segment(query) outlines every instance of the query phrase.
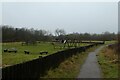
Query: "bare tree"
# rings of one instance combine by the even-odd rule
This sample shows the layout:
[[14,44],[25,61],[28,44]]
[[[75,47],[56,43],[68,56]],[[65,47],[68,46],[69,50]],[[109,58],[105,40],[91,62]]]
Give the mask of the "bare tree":
[[66,33],[64,29],[58,29],[58,27],[55,31],[55,34],[56,36],[65,35]]

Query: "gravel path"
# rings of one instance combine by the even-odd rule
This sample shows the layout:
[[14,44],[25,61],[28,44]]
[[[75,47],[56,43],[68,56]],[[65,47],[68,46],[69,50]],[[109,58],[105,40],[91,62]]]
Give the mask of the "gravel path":
[[97,61],[97,57],[95,56],[99,53],[98,52],[104,47],[102,46],[100,47],[93,52],[90,52],[85,62],[82,66],[80,71],[80,75],[79,73],[78,78],[101,78],[101,71],[99,67],[99,65]]

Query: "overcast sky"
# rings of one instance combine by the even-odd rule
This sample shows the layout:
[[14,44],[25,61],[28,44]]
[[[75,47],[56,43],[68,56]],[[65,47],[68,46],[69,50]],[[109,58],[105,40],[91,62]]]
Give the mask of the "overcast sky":
[[35,2],[28,3],[22,2],[24,3],[16,2],[12,3],[12,2],[10,3],[3,3],[2,6],[2,14],[3,12],[2,19],[2,23],[6,25],[10,25],[14,27],[23,27],[39,29],[43,29],[48,30],[52,32],[57,28],[63,29],[68,33],[75,32],[82,33],[86,32],[93,33],[101,33],[106,31],[113,32],[117,32],[118,30],[118,8],[117,3],[113,2],[97,2],[99,3],[93,2],[83,2],[85,3],[79,2],[58,2],[59,3],[53,2],[39,2],[35,3]]

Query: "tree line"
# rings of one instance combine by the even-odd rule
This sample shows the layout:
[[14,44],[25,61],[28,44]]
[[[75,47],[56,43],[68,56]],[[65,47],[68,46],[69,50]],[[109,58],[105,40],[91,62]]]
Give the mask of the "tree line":
[[106,41],[111,40],[116,40],[117,38],[117,34],[108,32],[105,32],[101,34],[97,34],[83,33],[73,33],[67,34],[64,29],[56,29],[55,31],[55,35],[54,35],[50,32],[45,30],[39,29],[41,30],[36,30],[32,28],[31,29],[23,28],[15,28],[11,26],[5,25],[3,26],[2,27],[1,25],[0,30],[2,30],[2,41],[5,42],[14,42],[18,41],[16,42],[23,41],[46,41],[61,40],[65,39],[68,40],[80,40],[78,41],[83,40],[100,40],[104,41],[108,40]]

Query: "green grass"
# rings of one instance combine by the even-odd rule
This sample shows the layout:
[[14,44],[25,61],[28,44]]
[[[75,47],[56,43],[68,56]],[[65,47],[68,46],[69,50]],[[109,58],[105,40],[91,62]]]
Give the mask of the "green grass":
[[[15,43],[4,43],[2,47],[3,47],[3,49],[15,48],[19,51],[17,53],[13,53],[3,52],[2,55],[3,66],[6,65],[11,65],[20,63],[34,59],[39,57],[40,56],[39,52],[42,51],[48,51],[49,55],[53,53],[59,51],[57,50],[61,50],[59,48],[55,49],[53,47],[50,43],[42,43],[38,44],[35,46],[36,45],[22,46],[21,43],[15,42],[17,43],[13,42]],[[29,55],[25,55],[24,52],[24,50],[26,50],[30,51],[30,54]],[[46,55],[41,55],[44,56],[48,56]]]
[[[12,52],[14,53],[2,52],[2,63],[3,67],[11,65],[17,64],[31,60],[38,58],[40,56],[44,56],[42,57],[47,56],[54,53],[58,51],[64,50],[65,49],[69,49],[67,48],[59,48],[64,46],[62,45],[64,44],[58,44],[54,45],[56,46],[55,50],[53,46],[50,42],[43,42],[36,44],[38,45],[34,45],[24,46],[26,45],[22,46],[21,43],[22,42],[13,42],[9,43],[3,43],[2,46],[3,51],[4,49],[15,48],[19,51],[16,53]],[[49,53],[46,55],[47,54],[41,55],[39,54],[40,51],[46,51]],[[24,51],[25,50],[31,51],[30,52],[30,54],[28,55],[26,54],[25,56]],[[90,45],[88,44],[83,43],[81,44],[79,45],[81,46]]]
[[106,46],[107,45],[110,44],[113,44],[117,42],[118,41],[113,40],[115,41],[105,41]]
[[41,51],[49,51],[47,52],[52,53],[59,50],[60,49],[54,49],[52,45],[49,43],[40,43],[36,45],[22,46],[21,43],[4,43],[3,45],[3,49],[8,48],[17,48],[18,49],[18,53],[21,53],[19,54],[23,53],[24,50],[27,50],[31,52],[31,54],[37,54]]
[[[114,62],[113,62],[116,58],[117,60],[117,54],[115,57],[114,53],[115,55],[114,51],[110,50],[106,48],[102,49],[104,50],[101,50],[98,56],[98,61],[99,61],[102,72],[103,79],[104,78],[118,78],[118,63]],[[107,49],[107,50],[106,51],[106,49]]]
[[[62,45],[64,44],[59,44],[59,43],[54,46],[56,46],[55,50],[53,46],[50,42],[43,42],[39,43],[35,46],[36,45],[23,46],[22,47],[21,42],[11,42],[9,43],[3,43],[1,44],[0,42],[1,47],[0,45],[0,59],[2,62],[3,67],[6,66],[17,64],[31,60],[38,58],[40,56],[44,56],[42,57],[47,56],[56,52],[59,51],[66,49],[68,49],[67,47],[65,48],[59,48],[64,46]],[[7,53],[9,52],[6,53],[2,51],[5,49],[7,48],[15,48],[19,51],[16,53]],[[46,51],[50,54],[47,55],[43,54],[45,55],[40,55],[39,52],[41,51]],[[90,44],[83,43],[79,43],[81,44],[77,44],[77,46],[85,46]],[[25,55],[24,52],[24,50],[26,50],[30,51],[30,54],[29,55]],[[111,43],[109,42],[111,41],[107,42],[107,43]],[[73,48],[72,46],[71,48]],[[1,58],[2,56],[2,60]]]
[[41,77],[42,78],[72,78],[70,79],[74,78],[78,78],[77,77],[80,71],[80,68],[86,59],[88,55],[89,52],[93,51],[98,47],[99,47],[98,45],[97,47],[93,47],[84,52],[82,52],[76,55],[74,55],[63,62],[56,68],[54,69],[50,69],[45,76]]

